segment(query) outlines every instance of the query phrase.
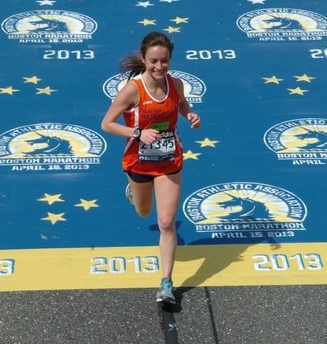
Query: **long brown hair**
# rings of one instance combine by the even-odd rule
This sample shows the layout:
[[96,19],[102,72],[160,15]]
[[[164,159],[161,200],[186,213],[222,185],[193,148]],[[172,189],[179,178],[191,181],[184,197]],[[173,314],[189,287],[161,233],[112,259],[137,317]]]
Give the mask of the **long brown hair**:
[[160,32],[151,32],[144,37],[141,43],[140,48],[140,55],[129,55],[121,59],[119,64],[121,73],[129,73],[129,79],[135,76],[144,72],[146,67],[141,59],[141,55],[144,58],[148,48],[151,47],[160,45],[165,47],[169,50],[171,58],[174,47],[174,43],[164,34]]

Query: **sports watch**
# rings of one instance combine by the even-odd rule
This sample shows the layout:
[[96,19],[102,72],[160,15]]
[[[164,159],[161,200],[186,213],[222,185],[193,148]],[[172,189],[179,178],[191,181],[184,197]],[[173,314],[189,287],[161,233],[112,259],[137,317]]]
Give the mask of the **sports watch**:
[[136,128],[135,129],[133,133],[133,137],[138,143],[140,140],[142,129],[138,127]]

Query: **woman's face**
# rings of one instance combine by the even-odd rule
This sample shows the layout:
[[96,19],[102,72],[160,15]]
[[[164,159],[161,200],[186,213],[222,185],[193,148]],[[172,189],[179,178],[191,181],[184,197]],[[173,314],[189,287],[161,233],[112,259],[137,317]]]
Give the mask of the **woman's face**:
[[169,70],[170,62],[170,53],[168,48],[160,45],[156,45],[158,46],[153,46],[148,48],[142,61],[145,63],[146,72],[150,74],[152,78],[156,79],[160,79],[164,77]]

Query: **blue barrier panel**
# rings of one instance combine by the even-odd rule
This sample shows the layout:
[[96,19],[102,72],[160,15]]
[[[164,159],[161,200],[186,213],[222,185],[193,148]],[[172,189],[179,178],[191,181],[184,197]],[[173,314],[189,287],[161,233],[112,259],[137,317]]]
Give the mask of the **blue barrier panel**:
[[[147,218],[139,218],[125,197],[126,178],[121,167],[124,139],[104,133],[100,126],[104,113],[128,79],[119,73],[118,64],[121,58],[136,51],[143,36],[152,31],[165,32],[175,43],[170,74],[181,79],[192,110],[202,116],[201,130],[191,131],[187,121],[181,118],[178,127],[184,150],[182,201],[177,216],[178,246],[176,280],[179,285],[308,284],[326,284],[326,204],[327,118],[326,114],[327,56],[327,5],[321,1],[312,1],[248,0],[214,2],[207,0],[189,3],[185,0],[153,0],[147,1],[63,0],[17,1],[1,0],[0,59],[0,206],[1,226],[0,277],[8,276],[0,290],[122,287],[147,287],[156,285],[161,266],[157,248],[159,235],[155,211]],[[199,277],[189,277],[187,272],[199,268]],[[213,268],[215,257],[220,257],[220,267]],[[115,275],[116,281],[103,279]],[[235,278],[243,273],[244,279]]]

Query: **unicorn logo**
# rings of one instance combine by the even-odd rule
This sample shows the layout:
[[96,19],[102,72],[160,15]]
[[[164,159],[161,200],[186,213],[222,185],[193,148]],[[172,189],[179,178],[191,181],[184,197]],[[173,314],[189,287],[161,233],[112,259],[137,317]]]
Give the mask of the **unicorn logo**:
[[299,20],[293,19],[289,17],[279,17],[271,15],[272,18],[268,19],[263,19],[263,22],[268,24],[271,26],[265,30],[268,30],[266,31],[285,30],[299,30],[304,31],[305,29]]
[[44,18],[39,15],[36,16],[40,19],[38,20],[37,20],[29,22],[37,27],[34,29],[30,29],[29,32],[65,32],[69,32],[69,29],[66,23],[62,21],[56,19],[52,19]]
[[[186,98],[191,104],[198,103],[202,103],[202,98],[206,91],[206,86],[204,82],[196,76],[186,73],[182,71],[174,70],[170,70],[170,75],[181,79],[183,83],[186,94]],[[107,79],[103,85],[103,92],[112,100],[114,100],[118,93],[123,87],[127,83],[128,77],[128,73],[122,74],[117,74]]]
[[[326,149],[327,147],[327,133],[325,132],[315,130],[311,130],[306,128],[301,128],[306,131],[304,132],[306,133],[294,135],[299,139],[305,141],[305,146],[300,149]],[[311,141],[314,140],[314,142]]]
[[[48,136],[37,133],[40,136],[34,139],[29,139],[25,141],[34,148],[34,150],[25,154],[35,155],[38,154],[43,154],[70,155],[70,157],[73,153],[72,149],[71,144],[68,140],[63,139],[56,136]],[[42,146],[39,148],[37,147]]]
[[59,172],[63,170],[89,170],[90,166],[100,164],[100,158],[107,148],[107,144],[103,137],[96,132],[89,128],[77,126],[73,124],[57,123],[36,123],[14,128],[0,134],[0,166],[7,166],[16,171],[48,171]]
[[[201,189],[197,190],[187,197],[183,205],[183,211],[186,216],[195,226],[196,232],[201,233],[207,232],[211,233],[215,232],[228,233],[244,232],[254,230],[266,231],[283,230],[287,229],[292,230],[305,230],[303,223],[306,216],[306,206],[297,196],[288,191],[272,185],[252,182],[235,182],[210,185]],[[232,238],[246,237],[241,235],[239,236],[225,234],[221,237]]]
[[237,20],[237,25],[239,29],[246,33],[249,38],[256,38],[260,41],[266,42],[269,41],[292,41],[321,40],[327,34],[326,32],[327,18],[317,13],[301,9],[287,8],[268,8],[247,12],[240,16]]
[[244,220],[248,221],[249,220],[256,221],[260,220],[269,221],[267,220],[274,221],[274,216],[270,212],[268,208],[265,203],[258,201],[252,199],[247,197],[240,197],[225,193],[232,198],[226,201],[221,201],[217,202],[219,206],[225,209],[230,208],[230,213],[226,215],[219,217],[225,220]]
[[19,43],[81,43],[85,40],[92,39],[92,34],[97,30],[97,24],[92,18],[80,13],[67,11],[68,10],[38,10],[14,14],[3,21],[1,25],[2,30],[8,35],[8,39],[17,39]]

